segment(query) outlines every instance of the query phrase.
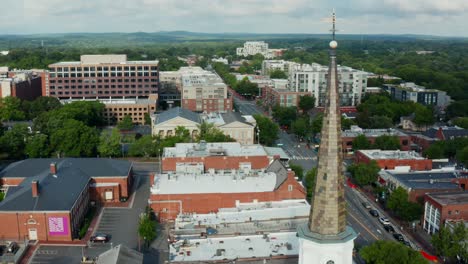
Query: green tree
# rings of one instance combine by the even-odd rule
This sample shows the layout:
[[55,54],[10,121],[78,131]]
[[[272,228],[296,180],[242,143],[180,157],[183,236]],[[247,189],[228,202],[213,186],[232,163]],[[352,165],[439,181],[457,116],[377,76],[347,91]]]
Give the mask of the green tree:
[[138,157],[154,157],[158,155],[159,155],[160,148],[158,144],[157,140],[153,139],[150,135],[144,135],[133,143],[129,148],[129,153],[128,151],[129,156]]
[[260,144],[263,144],[268,146],[272,146],[278,137],[278,135],[279,129],[277,124],[276,124],[266,116],[258,115],[254,115],[253,117],[255,118],[259,132]]
[[401,264],[427,264],[427,262],[418,251],[416,251],[398,242],[382,240],[378,240],[370,245],[364,247],[360,250],[360,254],[363,259],[369,264],[394,264],[396,259]]
[[457,256],[464,260],[468,259],[468,245],[466,242],[468,239],[468,230],[462,221],[456,224],[452,231],[448,227],[442,226],[438,232],[432,235],[431,242],[437,253],[437,254],[442,256],[446,258],[450,261],[456,261]]
[[199,133],[197,137],[197,141],[205,140],[207,142],[234,142],[235,140],[229,136],[225,134],[212,123],[204,122],[202,122],[198,127],[200,132]]
[[36,134],[27,138],[27,143],[25,149],[25,154],[30,158],[46,158],[50,156],[50,151],[49,147],[48,136],[44,134]]
[[466,167],[468,167],[468,146],[465,146],[463,149],[459,149],[457,152],[456,157],[458,162],[463,164]]
[[300,137],[306,137],[309,135],[310,129],[309,119],[307,118],[300,118],[292,122],[291,127],[293,133]]
[[316,180],[317,172],[317,167],[314,167],[306,173],[305,177],[305,181],[304,184],[306,188],[307,194],[307,200],[310,201],[314,193],[315,184]]
[[318,114],[320,115],[315,116],[311,123],[311,131],[312,131],[314,135],[320,133],[322,128],[323,122],[323,114]]
[[0,145],[2,149],[2,152],[7,153],[10,159],[17,159],[24,158],[24,151],[27,139],[29,133],[27,125],[23,124],[18,124],[13,126],[11,130],[6,131],[0,139]]
[[33,101],[31,103],[29,111],[29,117],[32,119],[36,117],[45,112],[46,112],[63,107],[62,106],[62,105],[58,99],[54,97],[53,97],[42,96],[37,98]]
[[452,123],[455,125],[459,127],[461,127],[465,129],[468,129],[468,117],[459,117],[454,119],[453,118]]
[[398,136],[382,135],[376,138],[374,143],[372,147],[376,149],[387,150],[395,150],[400,149],[400,142]]
[[273,79],[286,79],[288,78],[287,74],[283,71],[279,69],[275,69],[271,71],[270,72],[270,78]]
[[353,151],[359,150],[363,149],[361,150],[371,149],[372,147],[372,145],[365,135],[361,134],[359,135],[353,139],[352,144]]
[[150,242],[154,240],[157,236],[155,222],[151,220],[150,216],[146,213],[141,215],[140,216],[138,231],[139,237],[144,239],[145,245],[146,246],[148,246]]
[[247,78],[245,78],[236,84],[234,90],[235,88],[236,92],[242,95],[248,97],[252,97],[250,98],[257,96],[259,93],[259,89],[257,84],[255,83],[250,82]]
[[296,178],[297,176],[299,180],[302,180],[304,171],[303,170],[302,166],[290,162],[289,165],[289,167],[295,172]]
[[348,130],[352,127],[350,126],[356,125],[356,121],[355,123],[354,119],[346,118],[342,116],[341,121],[341,126],[342,130]]
[[427,107],[421,106],[420,106],[416,108],[415,113],[415,117],[413,121],[416,125],[421,126],[428,126],[433,124],[434,122],[434,116],[433,109]]
[[315,107],[315,98],[316,97],[312,96],[304,95],[306,96],[301,96],[299,102],[299,107],[304,113],[307,112]]
[[413,221],[418,219],[422,216],[423,208],[419,204],[408,201],[408,194],[406,190],[401,187],[396,188],[390,195],[387,201],[387,207],[393,211],[397,215],[402,219],[406,221]]
[[0,99],[0,121],[10,121],[25,120],[26,118],[26,114],[22,111],[21,100],[16,97],[12,97],[8,96]]
[[110,131],[105,131],[107,130],[102,131],[101,134],[99,142],[98,149],[99,154],[103,157],[117,157],[121,156],[121,151],[122,153],[120,142],[121,138],[119,130],[115,128]]
[[348,167],[348,171],[352,174],[353,179],[355,180],[358,185],[363,186],[371,184],[377,181],[378,173],[380,170],[380,168],[377,163],[374,160],[367,164],[365,163],[353,164]]
[[70,119],[74,119],[82,122],[88,126],[94,127],[97,126],[101,126],[105,124],[105,121],[103,116],[105,105],[98,101],[77,101],[70,103],[66,104],[61,108],[57,110],[62,112]]
[[125,115],[122,120],[117,124],[117,128],[121,130],[131,130],[133,127],[133,120],[131,116],[129,115]]
[[437,141],[432,144],[423,152],[424,156],[425,156],[431,159],[438,159],[446,157],[444,151],[446,143],[443,141]]
[[151,118],[149,113],[145,113],[144,116],[144,124],[147,125],[151,125]]
[[292,122],[297,119],[297,109],[294,107],[283,107],[278,105],[272,108],[273,112],[272,113],[273,117],[277,120],[280,126],[286,126],[290,127]]
[[393,123],[391,118],[386,116],[371,116],[369,119],[369,128],[378,129],[385,128],[389,128],[393,126]]
[[69,157],[88,157],[95,156],[96,152],[96,148],[99,142],[99,136],[97,131],[93,128],[86,126],[83,122],[71,119],[67,119],[63,124],[63,127],[52,132],[50,137],[51,149],[62,156]]

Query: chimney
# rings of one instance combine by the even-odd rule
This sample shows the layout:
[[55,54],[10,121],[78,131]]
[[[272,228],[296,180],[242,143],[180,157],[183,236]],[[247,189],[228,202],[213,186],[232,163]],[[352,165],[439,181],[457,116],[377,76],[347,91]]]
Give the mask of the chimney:
[[31,182],[32,192],[32,197],[38,197],[39,195],[39,187],[38,182],[39,181],[35,180]]
[[279,160],[280,159],[280,155],[274,155],[273,158],[273,160]]
[[56,162],[52,162],[50,165],[50,173],[53,175],[57,174],[57,166]]

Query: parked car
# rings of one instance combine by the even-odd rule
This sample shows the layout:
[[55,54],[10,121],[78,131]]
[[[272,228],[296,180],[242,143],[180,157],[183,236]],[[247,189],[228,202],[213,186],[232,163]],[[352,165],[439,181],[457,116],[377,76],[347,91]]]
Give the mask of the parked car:
[[379,217],[379,214],[377,210],[373,209],[370,209],[372,210],[369,210],[369,212],[372,216],[377,217]]
[[90,241],[95,243],[98,242],[106,243],[107,242],[110,240],[110,235],[101,233],[100,234],[96,234],[92,236],[91,235]]
[[388,232],[391,233],[395,233],[395,230],[393,226],[389,225],[384,225],[384,229]]
[[206,229],[206,234],[209,235],[214,235],[218,233],[217,229],[216,229],[209,227],[207,228]]
[[393,236],[395,239],[401,242],[405,241],[404,240],[404,239],[403,235],[398,233],[394,233]]
[[371,205],[367,202],[362,202],[363,207],[365,207],[367,209],[371,209]]
[[379,220],[379,222],[383,225],[390,225],[390,223],[388,219],[384,217],[380,217]]

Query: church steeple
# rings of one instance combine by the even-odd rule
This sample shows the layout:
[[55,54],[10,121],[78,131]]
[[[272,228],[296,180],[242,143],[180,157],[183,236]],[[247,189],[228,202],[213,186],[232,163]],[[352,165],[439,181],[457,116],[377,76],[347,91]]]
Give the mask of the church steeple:
[[299,264],[331,263],[352,264],[353,241],[357,236],[352,228],[346,225],[346,207],[344,195],[344,184],[341,130],[341,120],[339,90],[339,77],[337,72],[336,51],[338,44],[335,38],[336,26],[335,28],[336,17],[333,11],[332,40],[329,44],[329,56],[330,60],[327,78],[328,82],[320,144],[316,182],[311,202],[311,210],[308,225],[298,226],[298,233],[300,245],[299,254]]
[[[311,232],[317,233],[323,235],[336,235],[344,231],[346,227],[346,214],[344,194],[344,185],[342,159],[341,119],[336,56],[337,41],[332,40],[330,43],[330,59],[328,75],[327,95],[321,133],[321,138],[320,149],[318,155],[318,166],[315,190],[311,203],[311,212],[309,222],[309,228]],[[335,13],[333,13],[333,38],[335,40]]]

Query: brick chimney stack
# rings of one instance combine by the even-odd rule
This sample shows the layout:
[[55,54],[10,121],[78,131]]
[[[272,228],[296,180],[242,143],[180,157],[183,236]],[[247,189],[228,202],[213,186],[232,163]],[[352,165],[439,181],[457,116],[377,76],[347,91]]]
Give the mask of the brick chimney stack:
[[32,197],[38,197],[39,195],[39,187],[38,182],[39,181],[35,180],[31,182],[32,192]]
[[54,162],[53,161],[50,165],[50,173],[53,175],[57,174],[57,164]]

